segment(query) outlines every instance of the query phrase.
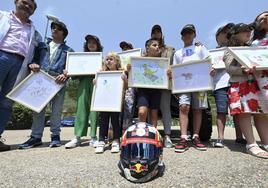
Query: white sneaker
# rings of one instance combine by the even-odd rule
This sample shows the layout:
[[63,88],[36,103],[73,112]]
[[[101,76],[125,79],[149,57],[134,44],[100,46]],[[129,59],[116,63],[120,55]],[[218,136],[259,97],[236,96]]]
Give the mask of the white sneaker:
[[168,148],[172,148],[173,146],[173,144],[170,138],[170,136],[166,135],[164,139],[164,147]]
[[119,147],[119,143],[117,141],[113,141],[112,146],[111,153],[118,153],[120,149]]
[[79,139],[78,137],[73,139],[72,140],[65,144],[65,148],[68,149],[74,148],[80,145],[81,143],[80,137]]
[[94,138],[95,137],[91,138],[89,142],[89,146],[96,148],[98,145],[98,141],[96,137]]
[[99,141],[97,147],[95,148],[95,152],[96,154],[100,154],[104,152],[105,142],[103,141]]

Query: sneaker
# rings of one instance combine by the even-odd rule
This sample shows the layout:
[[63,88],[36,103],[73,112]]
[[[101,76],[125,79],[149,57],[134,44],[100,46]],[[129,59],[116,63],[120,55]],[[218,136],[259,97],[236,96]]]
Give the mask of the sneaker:
[[96,148],[98,146],[98,142],[97,137],[92,137],[94,138],[91,138],[89,142],[89,146]]
[[219,148],[223,148],[224,146],[224,140],[222,139],[217,139],[215,143],[214,141],[214,147]]
[[32,136],[31,135],[30,139],[25,142],[25,143],[18,145],[18,149],[27,149],[32,148],[37,146],[42,145],[42,143],[41,138],[36,138]]
[[104,152],[105,142],[104,141],[100,141],[99,140],[98,145],[95,149],[95,153],[98,154],[100,154]]
[[5,142],[5,140],[0,138],[0,152],[5,151],[7,151],[11,149],[10,145],[7,145],[2,142]]
[[237,138],[235,141],[236,143],[246,145],[247,143],[247,141],[243,138]]
[[193,143],[195,148],[198,150],[202,151],[206,151],[207,149],[205,145],[201,143],[201,142],[199,138],[199,137],[196,136],[196,137],[192,139],[192,143]]
[[188,147],[187,140],[185,138],[181,138],[178,143],[175,147],[175,152],[182,153],[186,151],[187,149],[188,151]]
[[164,147],[169,148],[171,148],[173,145],[172,140],[171,142],[170,136],[166,135],[164,141]]
[[111,153],[118,153],[120,149],[118,141],[113,141],[112,144]]
[[73,139],[72,140],[65,144],[65,149],[69,149],[74,148],[80,145],[81,143],[81,141],[79,137],[77,137]]
[[51,141],[49,146],[50,148],[55,147],[60,147],[61,145],[60,136],[58,135],[53,135],[55,136],[51,136]]

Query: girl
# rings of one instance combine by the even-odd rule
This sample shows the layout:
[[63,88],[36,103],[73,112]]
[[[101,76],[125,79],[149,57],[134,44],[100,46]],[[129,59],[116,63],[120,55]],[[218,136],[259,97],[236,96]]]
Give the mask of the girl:
[[[69,142],[64,145],[66,149],[70,148],[74,148],[80,145],[81,143],[81,137],[87,135],[88,126],[89,118],[90,120],[91,131],[90,133],[91,141],[90,139],[89,145],[95,147],[97,146],[97,139],[96,135],[97,123],[97,112],[90,112],[90,105],[93,88],[92,80],[94,79],[94,76],[84,76],[79,78],[78,92],[77,97],[78,95],[77,102],[77,108],[75,122],[75,128],[74,130],[75,138],[73,139]],[[100,42],[99,38],[93,35],[87,35],[85,38],[86,41],[84,45],[84,51],[87,52],[102,52],[103,48]]]
[[[237,115],[239,119],[240,125],[241,130],[245,137],[247,141],[246,150],[247,148],[248,153],[254,156],[262,158],[268,158],[268,152],[264,151],[257,145],[255,141],[251,124],[251,116],[253,116],[256,128],[261,127],[266,127],[268,124],[267,119],[263,113],[263,110],[260,104],[259,98],[260,90],[254,77],[252,73],[255,72],[254,69],[249,69],[241,66],[227,50],[225,53],[223,59],[226,65],[226,69],[230,76],[230,88],[228,92],[230,108],[231,115]],[[229,39],[228,46],[248,46],[248,42],[250,39],[251,31],[248,25],[241,23],[236,25],[228,32],[227,36]],[[264,134],[268,135],[267,127],[266,131],[260,134]],[[265,140],[264,144],[268,145],[268,140]]]
[[[95,153],[99,154],[104,152],[105,143],[105,139],[108,135],[109,121],[111,117],[111,122],[113,129],[113,139],[111,153],[118,153],[119,151],[119,141],[121,133],[121,127],[119,121],[120,113],[118,112],[100,112],[99,115],[99,124],[100,128],[99,133],[99,141],[97,146],[95,150]],[[121,69],[120,56],[115,53],[111,52],[106,56],[104,65],[102,70],[105,71],[112,71],[123,70]],[[123,73],[122,78],[124,80],[125,88],[127,87],[127,77]],[[96,81],[94,79],[94,85]]]

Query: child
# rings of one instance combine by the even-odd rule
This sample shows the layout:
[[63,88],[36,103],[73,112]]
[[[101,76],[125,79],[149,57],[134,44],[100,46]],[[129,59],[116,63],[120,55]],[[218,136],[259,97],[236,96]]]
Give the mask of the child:
[[[94,76],[81,76],[80,78],[79,76],[79,81],[77,97],[77,108],[75,122],[74,133],[76,137],[64,145],[66,149],[74,148],[80,145],[81,143],[81,137],[87,135],[88,125],[89,120],[90,118],[90,122],[91,132],[90,133],[91,139],[89,143],[90,146],[96,147],[97,145],[96,128],[97,130],[97,112],[90,112],[90,108],[91,98],[93,90],[93,86],[92,81],[94,78]],[[93,35],[87,35],[85,38],[86,41],[84,45],[84,51],[87,52],[102,52],[103,48],[98,37]]]
[[[99,127],[100,125],[99,134],[99,141],[97,146],[95,150],[95,153],[99,154],[104,152],[105,142],[105,138],[106,138],[108,134],[109,124],[110,118],[113,129],[113,139],[111,153],[118,153],[119,151],[119,144],[121,132],[121,127],[119,121],[120,113],[118,112],[100,112],[99,115]],[[106,56],[104,65],[102,70],[105,71],[114,71],[123,70],[121,69],[120,56],[115,53],[111,52]],[[125,88],[127,84],[127,77],[123,73],[122,78],[124,80]],[[96,80],[94,80],[95,84]]]
[[[179,95],[180,113],[181,138],[178,143],[175,147],[175,152],[183,152],[188,149],[187,138],[188,140],[187,132],[189,119],[188,118],[188,114],[190,109],[190,105],[192,105],[193,113],[193,143],[196,149],[203,151],[207,150],[206,149],[205,145],[201,143],[199,137],[199,133],[201,125],[202,117],[202,109],[208,108],[207,96],[207,92],[196,92],[194,93],[184,93]],[[174,55],[174,61],[173,59],[174,64],[180,64],[192,60],[199,60],[207,58],[209,54],[208,50],[202,45],[195,45],[193,42],[196,35],[196,31],[194,25],[188,24],[181,30],[182,39],[184,43],[184,48],[177,51]]]
[[[262,127],[262,131],[257,132],[261,135],[266,135],[262,141],[266,146],[268,143],[268,138],[267,140],[268,131],[267,127],[268,123],[267,118],[263,112],[265,111],[262,107],[261,103],[259,100],[260,90],[256,81],[254,78],[253,73],[257,71],[253,67],[253,69],[246,68],[237,62],[227,49],[224,55],[223,59],[226,65],[226,69],[230,76],[230,83],[231,85],[228,93],[229,97],[230,111],[231,115],[237,115],[239,119],[240,125],[241,130],[245,137],[247,141],[246,149],[248,153],[254,156],[262,158],[268,158],[268,153],[260,148],[257,144],[254,137],[251,122],[251,116],[253,116],[255,125],[258,130],[258,127]],[[251,36],[251,31],[248,25],[241,23],[236,25],[228,32],[227,36],[229,39],[228,46],[248,46],[248,42]],[[265,100],[268,100],[268,97],[266,96]]]
[[[155,127],[157,127],[158,113],[158,109],[160,108],[161,94],[161,90],[157,89],[152,89],[138,88],[137,91],[137,98],[138,114],[139,122],[146,122],[148,117],[148,113],[150,112],[150,116],[151,124]],[[145,46],[146,50],[145,52],[145,56],[150,57],[160,57],[161,54],[159,46],[159,41],[155,39],[150,39],[146,41]],[[129,71],[131,67],[129,64],[128,67],[128,71]]]

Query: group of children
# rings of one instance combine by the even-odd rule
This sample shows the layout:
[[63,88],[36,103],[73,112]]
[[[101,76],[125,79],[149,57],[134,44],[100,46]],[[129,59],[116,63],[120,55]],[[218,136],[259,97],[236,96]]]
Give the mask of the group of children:
[[[215,147],[224,147],[224,128],[229,107],[231,116],[232,114],[236,125],[237,135],[237,142],[244,142],[243,134],[246,140],[246,148],[249,153],[255,156],[263,158],[268,158],[268,123],[266,113],[261,107],[260,95],[262,95],[262,99],[268,100],[268,89],[259,85],[261,80],[267,79],[268,71],[257,71],[255,68],[251,69],[245,67],[238,63],[227,50],[224,55],[224,61],[226,65],[226,69],[212,69],[210,74],[213,78],[215,87],[214,94],[217,110],[217,116],[218,138],[214,144]],[[80,76],[72,79],[79,79],[77,105],[74,133],[75,138],[66,144],[64,148],[75,148],[81,144],[81,137],[86,136],[88,128],[89,120],[91,126],[90,141],[90,145],[96,148],[95,153],[104,153],[108,133],[110,118],[113,129],[113,139],[111,152],[116,153],[120,151],[120,137],[122,134],[122,123],[118,120],[123,119],[124,115],[120,118],[120,113],[116,112],[90,112],[90,104],[93,88],[95,83],[94,76]],[[170,100],[171,94],[170,90],[166,90],[138,88],[127,88],[127,76],[132,67],[129,64],[122,77],[125,84],[125,100],[129,105],[124,104],[124,112],[129,114],[128,120],[132,119],[135,97],[138,110],[138,118],[140,122],[145,122],[149,120],[152,125],[156,127],[158,119],[158,110],[161,110],[165,131],[164,144],[167,147],[172,147],[172,143],[170,137],[171,129]],[[161,26],[157,25],[153,26],[150,39],[146,41],[144,57],[163,57],[170,58],[171,64],[181,64],[191,60],[202,60],[210,57],[209,52],[202,43],[193,43],[196,36],[196,31],[195,26],[191,24],[187,24],[181,31],[181,37],[184,43],[184,47],[175,52],[174,48],[167,46],[164,42]],[[189,140],[193,141],[192,142],[195,148],[202,151],[206,151],[206,146],[200,141],[199,134],[201,126],[202,114],[202,109],[208,108],[208,101],[207,92],[195,92],[191,93],[183,93],[177,94],[179,105],[181,137],[175,147],[175,152],[185,152],[189,147]],[[230,23],[222,27],[217,31],[216,36],[218,47],[233,46],[268,46],[268,15],[267,11],[257,16],[255,20],[254,31],[251,25],[243,24],[234,24]],[[111,71],[122,70],[118,54],[110,52],[105,58],[103,65],[102,71]],[[87,35],[85,38],[84,52],[102,52],[103,48],[98,37],[93,35]],[[253,135],[251,120],[252,115],[263,146],[261,147],[257,144]],[[189,120],[188,114],[191,106],[193,113],[193,134],[191,139],[187,135]],[[134,48],[131,44],[124,41],[119,46],[124,50],[128,50]],[[97,124],[100,128],[98,140],[96,133]],[[173,78],[170,70],[166,73],[171,80]],[[132,122],[128,121],[123,125],[124,129]]]

